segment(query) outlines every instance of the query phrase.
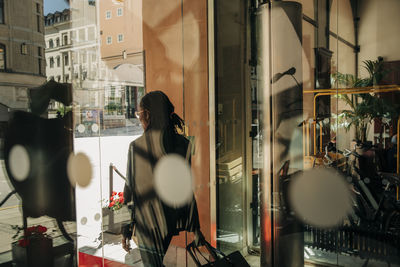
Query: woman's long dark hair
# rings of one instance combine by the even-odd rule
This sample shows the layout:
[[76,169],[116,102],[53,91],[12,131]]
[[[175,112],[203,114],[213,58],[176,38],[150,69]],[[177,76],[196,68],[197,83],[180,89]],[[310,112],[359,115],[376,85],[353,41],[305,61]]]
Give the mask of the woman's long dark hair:
[[174,106],[169,99],[167,95],[160,91],[154,91],[147,94],[141,99],[140,104],[141,108],[148,111],[150,116],[150,120],[149,124],[148,129],[152,129],[165,131],[177,134],[179,128],[183,133],[184,127],[184,123],[183,119],[178,116],[174,111]]

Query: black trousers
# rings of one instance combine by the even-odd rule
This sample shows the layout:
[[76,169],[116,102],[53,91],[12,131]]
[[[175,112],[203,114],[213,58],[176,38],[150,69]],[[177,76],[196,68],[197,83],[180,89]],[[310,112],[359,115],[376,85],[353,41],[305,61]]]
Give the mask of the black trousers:
[[[163,237],[158,234],[156,230],[152,230],[148,229],[147,234],[138,232],[137,233],[139,249],[142,260],[144,267],[163,267],[163,261],[168,248],[173,236],[172,234],[167,234],[167,236]],[[150,236],[147,235],[150,234]]]

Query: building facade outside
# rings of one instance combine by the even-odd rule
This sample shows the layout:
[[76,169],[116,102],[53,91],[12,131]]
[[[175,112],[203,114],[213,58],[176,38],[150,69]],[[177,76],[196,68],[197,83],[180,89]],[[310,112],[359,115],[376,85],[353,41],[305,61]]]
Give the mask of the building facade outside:
[[[79,173],[84,183],[76,185],[77,252],[80,264],[111,264],[115,262],[129,266],[140,264],[139,245],[131,242],[133,252],[127,253],[121,249],[120,223],[130,221],[126,206],[117,212],[109,211],[110,197],[124,190],[128,145],[143,133],[134,129],[132,116],[142,95],[159,89],[168,95],[175,107],[175,112],[185,120],[184,135],[192,141],[191,160],[191,179],[197,204],[202,232],[211,245],[228,254],[237,250],[254,266],[395,266],[400,265],[399,130],[400,55],[396,49],[400,43],[398,32],[400,2],[396,0],[300,0],[296,1],[188,0],[127,0],[93,1],[73,0],[70,11],[58,12],[58,16],[73,16],[70,25],[50,38],[60,40],[60,49],[50,48],[47,59],[60,57],[60,68],[49,68],[47,78],[60,76],[60,82],[69,82],[73,85],[75,106],[74,151],[84,160]],[[185,248],[195,237],[191,234],[182,232],[173,238],[164,261],[165,266],[196,266]],[[92,43],[80,43],[85,37],[74,39],[75,34],[89,37],[92,25],[96,34]],[[185,193],[178,182],[171,187],[178,196]],[[71,69],[61,65],[63,55],[70,60]],[[88,51],[96,56],[96,61],[89,60]],[[90,128],[91,136],[79,135]],[[65,37],[65,54],[61,43]],[[176,166],[170,166],[172,172],[177,170]]]
[[[77,106],[82,109],[100,109],[104,102],[103,98],[104,92],[99,88],[97,71],[99,67],[98,47],[98,32],[96,24],[96,8],[93,3],[78,1],[72,5],[79,10],[79,16],[74,13],[72,14],[68,8],[60,12],[50,13],[45,16],[46,59],[47,63],[46,69],[48,74],[47,79],[62,83],[68,83],[73,85],[74,97]],[[56,105],[51,108],[56,109],[60,107]],[[76,118],[79,123],[81,118]]]
[[[33,1],[16,0],[18,1],[0,1],[0,85],[1,123],[4,124],[8,119],[8,113],[13,110],[28,110],[29,106],[28,92],[28,88],[37,87],[45,82],[46,78],[45,73],[46,69],[45,65],[44,52],[45,47],[44,38],[43,7],[43,0]],[[0,135],[3,135],[3,129]]]
[[[46,64],[47,79],[63,83],[70,83],[72,78],[73,68],[71,68],[72,44],[72,36],[78,36],[75,31],[72,35],[71,22],[71,16],[69,10],[66,9],[62,12],[58,12],[46,14],[45,19],[45,31],[46,53],[46,58],[47,66]],[[86,32],[85,34],[80,37],[86,37]],[[86,39],[82,39],[81,42]],[[73,40],[76,41],[80,40]]]
[[103,77],[105,88],[105,112],[109,115],[123,115],[127,118],[135,118],[134,113],[137,109],[138,101],[144,92],[144,59],[142,29],[142,1],[138,0],[129,0],[127,1],[100,1],[99,8],[100,42],[100,51],[102,68],[105,72]]
[[[46,26],[46,41],[47,79],[63,83],[72,83],[75,96],[83,117],[77,120],[78,125],[82,120],[92,121],[85,114],[98,117],[97,125],[102,121],[102,128],[113,128],[127,125],[125,119],[134,118],[134,112],[137,108],[138,100],[144,92],[143,71],[143,58],[142,43],[141,32],[141,1],[128,1],[123,3],[108,1],[99,2],[97,6],[100,13],[106,13],[97,19],[95,2],[77,1],[70,4],[76,11],[72,12],[68,9],[52,14],[47,14],[45,18]],[[116,36],[114,33],[115,29],[121,29]]]

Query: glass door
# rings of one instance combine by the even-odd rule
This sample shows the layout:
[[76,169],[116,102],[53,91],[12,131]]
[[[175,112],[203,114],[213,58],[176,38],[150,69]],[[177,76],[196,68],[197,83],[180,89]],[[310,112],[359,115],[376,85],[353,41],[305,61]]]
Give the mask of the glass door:
[[242,250],[246,245],[246,218],[247,206],[246,198],[247,176],[246,146],[247,142],[245,109],[246,101],[246,79],[247,65],[242,63],[246,61],[247,56],[245,48],[246,38],[245,30],[246,20],[246,7],[243,1],[215,1],[215,23],[216,41],[215,45],[216,63],[216,126],[217,196],[217,246],[224,251]]

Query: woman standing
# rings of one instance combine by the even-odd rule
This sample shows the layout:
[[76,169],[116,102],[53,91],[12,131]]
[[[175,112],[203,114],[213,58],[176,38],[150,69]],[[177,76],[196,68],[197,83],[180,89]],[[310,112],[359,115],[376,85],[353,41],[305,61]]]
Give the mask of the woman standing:
[[[125,203],[134,201],[133,217],[135,221],[136,230],[135,234],[138,239],[138,244],[144,266],[163,266],[163,259],[173,236],[178,235],[180,231],[195,232],[197,238],[200,233],[200,228],[197,207],[194,196],[190,202],[179,208],[169,206],[160,199],[155,190],[153,171],[157,161],[167,154],[173,153],[188,158],[189,141],[183,136],[178,133],[178,129],[183,130],[184,122],[174,111],[174,107],[166,95],[160,91],[155,91],[147,94],[141,99],[138,111],[136,113],[144,130],[143,135],[131,143],[129,147],[127,167],[127,183],[124,189]],[[125,235],[122,240],[123,248],[129,252],[128,241],[130,237]]]

